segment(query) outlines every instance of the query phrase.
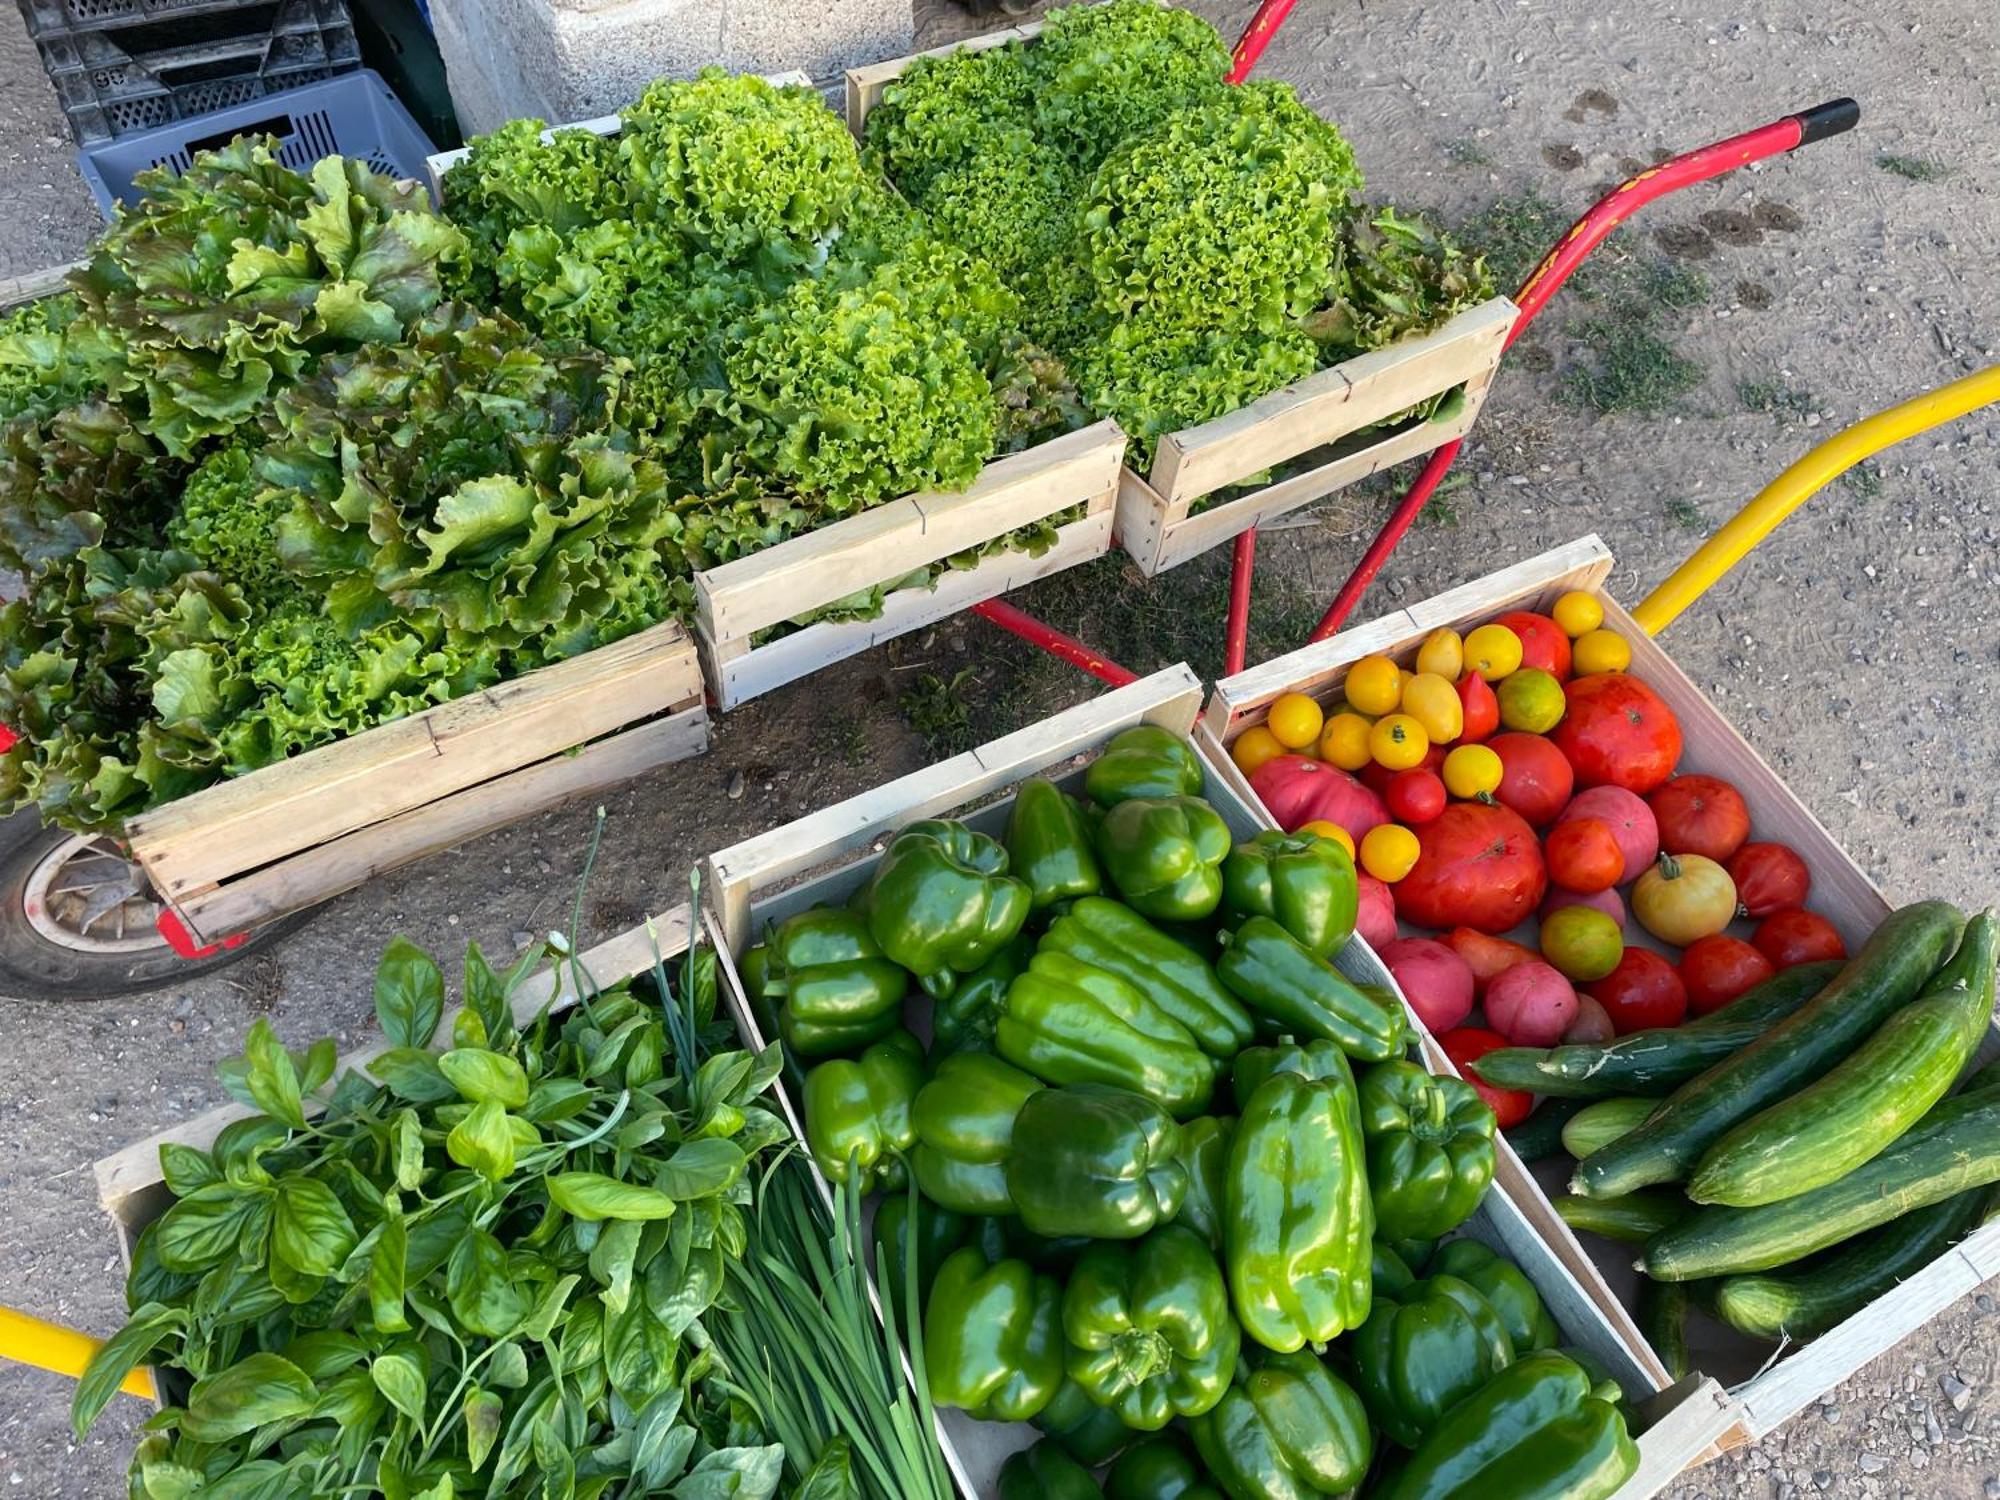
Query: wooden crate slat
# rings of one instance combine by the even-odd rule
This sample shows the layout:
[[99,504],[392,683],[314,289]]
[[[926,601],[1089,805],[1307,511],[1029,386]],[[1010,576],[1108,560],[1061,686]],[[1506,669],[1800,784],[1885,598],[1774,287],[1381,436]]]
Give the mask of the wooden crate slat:
[[867,115],[880,103],[886,88],[919,59],[947,56],[959,52],[979,52],[1017,41],[1030,41],[1042,31],[1043,21],[1037,20],[924,51],[847,70],[845,76],[845,100],[848,125],[858,141],[863,137]]
[[1633,1476],[1611,1496],[1609,1500],[1649,1500],[1687,1469],[1720,1452],[1717,1445],[1737,1421],[1737,1412],[1726,1391],[1713,1378],[1691,1377],[1651,1403],[1640,1403],[1642,1408],[1665,1406],[1637,1440],[1641,1461]]
[[702,753],[708,745],[707,711],[698,703],[676,713],[490,780],[350,833],[174,903],[196,937],[209,942],[244,931],[351,890],[379,874],[546,809],[570,797],[609,788],[646,771]]
[[696,575],[697,619],[703,630],[717,643],[743,637],[937,562],[1111,489],[1116,482],[1125,440],[1114,422],[1105,421],[989,463],[971,487],[960,493],[929,493],[893,501]]
[[193,794],[134,819],[126,830],[133,851],[162,895],[176,900],[235,873],[252,869],[641,720],[685,705],[701,693],[698,659],[684,630],[670,621],[575,657]]
[[1430,396],[1466,382],[1497,364],[1501,346],[1519,313],[1510,300],[1499,296],[1459,314],[1434,332],[1361,355],[1310,375],[1220,418],[1164,436],[1148,480],[1170,504],[1192,500],[1393,415]]

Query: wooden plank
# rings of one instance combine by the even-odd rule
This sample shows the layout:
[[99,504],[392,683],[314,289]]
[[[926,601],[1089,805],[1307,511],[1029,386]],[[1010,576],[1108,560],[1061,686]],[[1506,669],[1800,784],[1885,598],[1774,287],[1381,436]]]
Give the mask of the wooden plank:
[[570,797],[603,790],[649,770],[702,753],[708,746],[707,710],[698,702],[676,713],[472,787],[325,843],[176,903],[176,908],[199,939],[212,942],[332,898],[382,873],[546,809]]
[[1455,317],[1433,333],[1370,352],[1318,372],[1212,421],[1164,436],[1148,479],[1169,502],[1187,502],[1389,417],[1430,396],[1466,382],[1495,366],[1519,311],[1508,298],[1496,297]]
[[242,870],[250,870],[652,716],[683,706],[701,693],[698,659],[682,628],[670,621],[595,650],[193,794],[130,821],[127,830],[130,846],[160,893],[177,900]]
[[[575,966],[560,961],[529,976],[513,994],[510,1008],[517,1024],[526,1025],[546,1006],[558,1011],[576,1003],[576,967],[582,968],[588,983],[604,989],[651,969],[655,953],[671,958],[684,951],[691,937],[693,912],[684,902],[583,952]],[[233,1103],[208,1111],[99,1160],[93,1169],[101,1204],[124,1223],[123,1207],[132,1199],[160,1186],[159,1146],[171,1143],[207,1150],[225,1126],[259,1112]],[[334,1076],[362,1070],[388,1047],[379,1043],[347,1053],[337,1059]],[[448,1008],[434,1037],[449,1038],[452,1024],[462,1007]]]
[[1018,41],[1028,42],[1040,33],[1043,23],[1038,20],[924,51],[847,70],[845,76],[846,121],[857,140],[863,139],[867,115],[880,103],[886,88],[919,59],[945,56],[959,52],[979,52]]
[[86,268],[88,261],[79,260],[68,264],[51,267],[0,280],[0,313],[9,312],[20,306],[38,301],[68,289],[68,278],[72,272]]
[[972,569],[947,571],[929,588],[908,588],[889,593],[876,619],[818,623],[754,648],[741,638],[717,644],[697,625],[701,655],[718,706],[723,712],[838,661],[1067,568],[1105,555],[1111,549],[1111,496],[1108,490],[1092,505],[1093,514],[1058,529],[1056,543],[1038,558],[1016,550],[989,556]]
[[1697,1376],[1679,1384],[1662,1399],[1669,1405],[1636,1439],[1641,1461],[1636,1472],[1609,1500],[1649,1500],[1685,1471],[1720,1450],[1715,1446],[1736,1420],[1734,1407],[1723,1388],[1712,1379]]
[[1185,733],[1191,726],[1202,697],[1200,681],[1185,664],[1177,664],[997,740],[811,814],[792,823],[708,856],[706,884],[731,949],[740,949],[750,931],[751,893],[863,846],[904,823],[964,805],[1092,747],[1120,729],[1145,721]]
[[926,493],[885,504],[695,575],[698,624],[717,642],[752,634],[936,562],[1109,491],[1116,485],[1125,441],[1115,422],[1107,420],[988,464],[971,487],[960,493]]

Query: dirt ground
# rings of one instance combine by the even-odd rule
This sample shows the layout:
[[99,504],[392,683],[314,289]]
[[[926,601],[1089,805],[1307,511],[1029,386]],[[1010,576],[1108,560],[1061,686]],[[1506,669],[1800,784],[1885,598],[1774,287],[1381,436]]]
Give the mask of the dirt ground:
[[[1624,269],[1556,305],[1508,363],[1448,492],[1404,545],[1356,618],[1407,602],[1591,530],[1618,553],[1615,593],[1633,603],[1717,523],[1817,438],[1883,405],[1994,361],[2000,330],[2000,12],[1957,0],[1770,0],[1758,7],[1492,0],[1461,4],[1304,0],[1265,64],[1348,131],[1378,198],[1518,226],[1529,194],[1570,215],[1640,163],[1846,93],[1863,101],[1859,131],[1655,206],[1627,238]],[[2000,899],[1996,588],[2000,419],[1988,414],[1914,440],[1819,497],[1671,629],[1673,652],[1896,902],[1938,893],[1973,908]],[[566,913],[593,819],[583,806],[536,819],[383,879],[327,908],[302,932],[220,976],[133,999],[58,1006],[21,1002],[0,1043],[1,1303],[104,1333],[122,1316],[117,1247],[93,1200],[92,1160],[219,1101],[212,1068],[262,1015],[294,1046],[331,1031],[345,1048],[367,1039],[372,956],[396,932],[446,953],[469,939],[507,953]],[[604,801],[611,814],[584,924],[602,936],[684,896],[691,860],[919,765],[942,743],[1013,724],[1091,691],[965,621],[876,652],[721,719],[710,755],[632,783]],[[2000,1497],[2000,1317],[1986,1291],[1961,1302],[1763,1444],[1679,1481],[1674,1497]],[[50,97],[10,7],[0,32],[0,277],[36,269],[80,251],[93,223]],[[1223,559],[1211,557],[1147,588],[1110,566],[1043,586],[1033,601],[1139,667],[1186,655],[1212,675],[1219,652]],[[0,1369],[0,1476],[13,1492],[55,1500],[119,1494],[136,1416],[114,1411],[81,1447],[70,1441],[62,1380]],[[1259,654],[1297,644],[1389,501],[1380,486],[1266,538],[1260,575]],[[925,45],[976,29],[944,0],[920,0]],[[1251,5],[1196,4],[1233,36]],[[900,706],[922,684],[925,737]]]

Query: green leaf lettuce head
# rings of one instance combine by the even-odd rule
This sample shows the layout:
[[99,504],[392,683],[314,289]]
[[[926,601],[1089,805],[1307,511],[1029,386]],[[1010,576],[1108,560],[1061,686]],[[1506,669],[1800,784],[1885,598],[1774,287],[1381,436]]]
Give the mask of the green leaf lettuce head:
[[1118,143],[1158,128],[1177,114],[1223,99],[1232,58],[1215,27],[1191,12],[1148,0],[1110,0],[1109,4],[1076,6],[1050,11],[1037,43],[1024,51],[1034,90],[1038,130],[1044,140],[1079,170],[1088,174]]
[[1027,61],[1029,50],[1016,42],[999,47],[920,58],[888,86],[865,122],[867,162],[919,203],[929,194],[934,177],[990,158],[1015,155],[1034,130],[1036,78]]

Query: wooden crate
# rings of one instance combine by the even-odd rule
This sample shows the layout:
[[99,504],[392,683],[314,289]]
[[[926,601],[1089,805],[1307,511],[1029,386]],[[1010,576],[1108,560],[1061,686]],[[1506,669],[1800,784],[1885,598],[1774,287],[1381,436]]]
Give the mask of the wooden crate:
[[[1047,773],[1073,789],[1080,784],[1084,759],[1122,729],[1147,722],[1185,733],[1193,727],[1202,686],[1189,669],[1178,665],[941,764],[937,764],[709,857],[703,886],[714,908],[725,992],[748,1014],[735,961],[768,924],[818,903],[842,901],[866,879],[885,840],[908,821],[955,814],[997,837],[1004,827],[1014,786],[1025,777]],[[1591,1350],[1638,1401],[1653,1424],[1639,1437],[1643,1469],[1620,1493],[1620,1500],[1645,1500],[1715,1441],[1731,1415],[1716,1383],[1695,1379],[1670,1388],[1656,1362],[1640,1355],[1643,1344],[1605,1319],[1599,1300],[1579,1284],[1510,1195],[1492,1192],[1466,1231],[1513,1258],[1533,1280],[1569,1343]],[[969,1496],[990,1496],[1000,1463],[1040,1435],[1027,1425],[976,1422],[955,1411],[942,1414],[947,1457]],[[1205,794],[1240,837],[1264,825],[1255,804],[1242,798],[1216,764],[1204,757]],[[1388,973],[1365,943],[1356,941],[1343,950],[1337,964],[1356,981],[1384,983]]]
[[[1125,438],[1114,422],[1105,421],[989,463],[969,490],[913,496],[887,503],[696,575],[696,629],[712,692],[723,711],[861,651],[1110,550],[1114,503]],[[752,638],[761,631],[1078,505],[1085,513],[1057,529],[1055,543],[1038,557],[1014,550],[995,552],[968,569],[947,569],[929,586],[891,591],[874,619],[816,622],[760,645]]]
[[[1685,741],[1680,770],[1717,775],[1735,784],[1749,806],[1755,836],[1785,843],[1802,854],[1813,873],[1812,907],[1837,926],[1852,952],[1892,909],[1877,887],[1660,646],[1605,591],[1613,556],[1594,534],[1219,682],[1196,734],[1198,745],[1224,765],[1223,775],[1240,794],[1250,795],[1247,780],[1227,760],[1227,748],[1242,731],[1264,720],[1276,696],[1300,690],[1330,704],[1341,692],[1349,665],[1364,656],[1382,652],[1407,663],[1426,634],[1442,625],[1464,630],[1511,608],[1545,611],[1564,591],[1583,590],[1599,597],[1607,626],[1624,636],[1632,646],[1631,671],[1654,689],[1678,717]],[[1772,1349],[1700,1319],[1693,1350],[1703,1369],[1731,1383],[1731,1421],[1721,1447],[1739,1447],[1769,1433],[1985,1280],[2000,1274],[2000,1220],[1986,1225],[1919,1274],[1833,1330],[1772,1360]],[[1529,1174],[1510,1150],[1501,1184],[1568,1265],[1589,1267],[1579,1278],[1611,1320],[1629,1323],[1625,1310],[1638,1289],[1630,1247],[1574,1234],[1553,1211],[1548,1193],[1561,1190],[1562,1171]],[[2000,1026],[1980,1049],[1979,1064],[2000,1055]],[[1657,947],[1634,923],[1628,935]]]
[[210,942],[328,899],[388,870],[554,805],[569,796],[592,792],[707,749],[708,723],[695,647],[678,623],[665,622],[616,642],[176,800],[127,822],[126,841],[157,892],[197,937]]

